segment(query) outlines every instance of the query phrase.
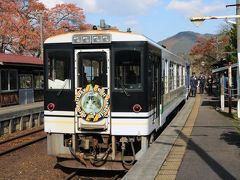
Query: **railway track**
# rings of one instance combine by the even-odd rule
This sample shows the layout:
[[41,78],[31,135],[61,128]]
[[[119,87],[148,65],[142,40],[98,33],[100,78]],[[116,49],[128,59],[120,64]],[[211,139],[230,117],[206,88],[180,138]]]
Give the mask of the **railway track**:
[[64,178],[64,180],[74,180],[76,179],[81,180],[85,179],[94,180],[119,180],[125,175],[127,171],[105,171],[101,170],[99,171],[83,170],[77,169]]
[[47,136],[45,132],[44,133],[43,128],[39,128],[41,129],[34,130],[27,133],[21,134],[17,136],[9,138],[5,140],[0,141],[0,156],[1,156],[16,150],[29,145],[46,138]]
[[[100,170],[96,171],[92,170],[92,171],[80,169],[76,169],[75,171],[69,172],[68,171],[68,175],[63,179],[66,180],[88,180],[121,180],[123,177],[127,172],[128,171],[108,171]],[[157,133],[155,138],[159,138],[158,137],[171,122],[176,115],[179,110],[183,107],[184,103],[182,103],[169,115],[168,120]]]

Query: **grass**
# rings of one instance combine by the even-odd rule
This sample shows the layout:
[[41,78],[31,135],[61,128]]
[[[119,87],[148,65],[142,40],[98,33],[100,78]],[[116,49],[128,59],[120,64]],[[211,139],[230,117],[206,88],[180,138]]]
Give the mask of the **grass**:
[[231,119],[235,128],[237,129],[238,133],[240,133],[240,118],[238,118],[237,113],[233,113],[229,116],[231,116]]

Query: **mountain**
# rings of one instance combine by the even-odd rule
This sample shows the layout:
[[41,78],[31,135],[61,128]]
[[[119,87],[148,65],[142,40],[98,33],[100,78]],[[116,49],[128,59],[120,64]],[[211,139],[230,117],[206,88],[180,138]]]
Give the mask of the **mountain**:
[[188,54],[189,53],[191,49],[194,45],[197,39],[202,37],[204,38],[213,36],[215,35],[209,34],[202,34],[190,31],[183,31],[185,32],[180,32],[177,34],[173,36],[159,42],[158,43],[158,44],[163,45],[169,50],[174,53],[178,55]]

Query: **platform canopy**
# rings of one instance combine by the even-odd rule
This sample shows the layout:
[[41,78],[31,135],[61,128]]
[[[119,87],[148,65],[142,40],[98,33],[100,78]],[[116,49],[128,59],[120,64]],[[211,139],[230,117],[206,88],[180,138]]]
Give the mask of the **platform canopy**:
[[6,65],[15,64],[21,64],[38,65],[43,65],[43,61],[39,58],[38,58],[31,56],[27,56],[11,54],[0,54],[0,65],[3,65],[8,64]]

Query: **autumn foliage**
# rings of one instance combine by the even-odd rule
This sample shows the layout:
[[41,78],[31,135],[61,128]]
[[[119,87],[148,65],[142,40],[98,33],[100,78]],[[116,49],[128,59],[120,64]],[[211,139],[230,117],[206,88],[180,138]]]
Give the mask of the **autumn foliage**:
[[[198,38],[196,43],[191,50],[190,55],[192,60],[191,64],[192,64],[193,71],[200,73],[200,71],[204,71],[204,73],[211,73],[211,67],[213,64],[218,62],[226,57],[225,50],[226,45],[229,43],[229,37],[227,36],[220,36],[216,37],[202,38]],[[204,62],[204,67],[202,67],[202,62]]]
[[[38,2],[38,0],[7,0],[0,0],[0,53],[4,53],[8,52],[16,54],[40,56],[41,38],[41,31],[43,36],[43,40],[53,35],[59,34],[64,32],[84,30],[90,28],[91,25],[85,24],[85,17],[83,9],[80,8],[73,4],[65,4],[57,5],[51,9],[46,8],[42,3]],[[42,19],[42,29],[40,21],[41,17]]]

